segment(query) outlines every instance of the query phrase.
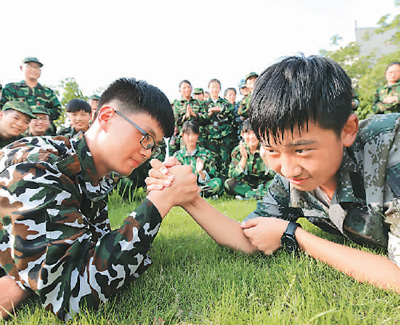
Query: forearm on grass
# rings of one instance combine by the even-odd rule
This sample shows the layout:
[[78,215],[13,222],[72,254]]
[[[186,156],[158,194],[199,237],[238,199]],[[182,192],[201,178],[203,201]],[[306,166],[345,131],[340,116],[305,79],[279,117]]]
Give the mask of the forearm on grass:
[[209,204],[202,198],[199,195],[199,197],[183,207],[193,218],[207,233],[216,243],[225,246],[248,253],[252,253],[257,250],[244,235],[240,223],[228,217],[221,213]]
[[391,289],[400,294],[400,269],[392,261],[385,257],[338,244],[326,240],[309,233],[300,228],[296,229],[296,238],[299,244],[300,248],[312,257],[330,265],[349,276],[361,282],[366,282],[375,285],[384,289]]

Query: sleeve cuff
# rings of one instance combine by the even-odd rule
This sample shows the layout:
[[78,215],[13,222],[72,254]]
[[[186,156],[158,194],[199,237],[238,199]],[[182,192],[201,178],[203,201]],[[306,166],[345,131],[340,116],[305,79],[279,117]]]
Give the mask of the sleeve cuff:
[[149,199],[145,198],[141,204],[135,209],[136,214],[135,218],[139,223],[142,226],[146,224],[146,223],[150,223],[152,225],[159,224],[162,222],[162,218],[157,208],[156,207]]

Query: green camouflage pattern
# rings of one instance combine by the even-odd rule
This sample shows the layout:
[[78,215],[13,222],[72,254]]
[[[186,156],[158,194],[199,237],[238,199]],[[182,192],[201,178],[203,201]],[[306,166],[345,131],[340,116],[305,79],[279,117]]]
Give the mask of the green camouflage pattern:
[[36,87],[32,88],[27,85],[24,80],[18,83],[12,83],[6,84],[2,90],[1,94],[0,103],[0,109],[7,101],[23,99],[26,101],[29,106],[41,105],[45,107],[49,110],[50,114],[50,119],[53,121],[58,119],[62,112],[61,105],[54,91],[48,87],[42,86],[39,82]]
[[205,102],[207,112],[212,107],[222,107],[222,112],[215,114],[215,113],[210,116],[207,115],[206,125],[207,131],[207,138],[205,147],[211,151],[214,157],[218,177],[224,182],[228,175],[230,159],[230,154],[232,150],[237,143],[237,135],[235,131],[235,114],[233,105],[223,98],[218,98],[215,103],[210,99]]
[[147,199],[127,217],[119,229],[111,230],[108,217],[107,202],[108,193],[114,188],[117,180],[111,174],[98,180],[93,158],[82,134],[70,139],[61,136],[24,138],[0,150],[0,270],[4,269],[24,290],[36,292],[45,308],[63,320],[70,319],[73,313],[78,313],[82,307],[97,308],[100,303],[105,302],[127,283],[137,278],[152,262],[146,254],[157,233],[162,220],[158,210]]
[[[206,115],[205,106],[204,102],[198,100],[190,97],[190,100],[185,100],[183,99],[179,100],[175,100],[173,104],[173,108],[175,123],[178,127],[178,138],[177,143],[180,144],[181,132],[182,125],[187,121],[192,121],[196,122],[199,126],[200,135],[199,138],[199,144],[204,145],[207,137],[206,135],[207,129],[202,126],[206,123]],[[191,116],[188,118],[186,118],[187,106],[189,105],[197,116],[195,117]],[[180,150],[180,145],[173,149]]]
[[[375,98],[374,103],[372,108],[375,114],[384,113],[400,113],[400,80],[395,85],[391,86],[385,85],[382,87],[378,88],[375,94]],[[388,96],[397,96],[397,103],[393,103],[389,104],[383,103],[383,100]]]
[[[205,113],[204,108],[204,104],[196,99],[190,97],[190,100],[185,100],[183,99],[174,101],[173,108],[174,115],[176,126],[177,124],[180,129],[185,121],[194,121],[200,125],[201,125],[204,120],[204,115]],[[191,116],[187,119],[185,116],[188,104],[197,115],[196,117]]]
[[251,94],[249,93],[241,101],[237,110],[237,114],[240,116],[244,119],[250,118],[249,117],[249,110],[250,106]]
[[277,174],[268,189],[268,194],[257,205],[257,209],[246,218],[260,217],[276,217],[288,220],[296,220],[300,217],[304,217],[314,224],[327,231],[337,234],[341,234],[362,245],[380,246],[388,247],[389,257],[400,267],[400,216],[399,212],[400,202],[400,132],[399,128],[400,114],[376,115],[360,122],[360,128],[358,136],[354,144],[350,147],[345,149],[341,166],[338,172],[338,187],[335,192],[330,205],[326,206],[317,197],[314,191],[310,192],[301,191],[290,185],[288,180]]
[[35,63],[39,64],[40,67],[43,67],[43,63],[42,63],[35,57],[25,57],[22,61],[23,64],[31,62],[35,62]]
[[13,100],[14,101],[9,101],[5,103],[2,109],[4,111],[11,109],[18,111],[30,117],[31,118],[36,118],[36,117],[33,113],[31,108],[27,103],[23,101],[19,101]]
[[[180,163],[186,165],[190,165],[194,174],[198,177],[197,182],[199,186],[202,190],[202,194],[206,197],[217,195],[221,194],[222,186],[222,181],[216,175],[216,170],[212,155],[210,151],[198,145],[194,153],[191,154],[187,152],[186,147],[183,146],[180,150],[174,153],[174,155]],[[202,181],[198,172],[196,172],[196,164],[199,157],[204,163],[203,171],[206,173],[206,179]]]
[[50,115],[50,113],[47,108],[41,105],[36,105],[31,107],[33,115],[34,114],[43,114]]
[[224,184],[226,192],[231,195],[239,195],[248,198],[255,197],[260,198],[266,195],[266,190],[269,184],[272,180],[274,178],[275,172],[269,169],[261,158],[259,148],[254,154],[250,153],[249,147],[245,144],[248,158],[247,159],[245,169],[240,166],[241,155],[240,150],[240,145],[234,148],[231,154],[231,162],[229,166],[228,178]]
[[62,129],[57,132],[57,135],[61,135],[65,136],[72,137],[79,133],[79,132],[76,131],[74,127],[70,126],[71,127],[67,127]]
[[210,116],[207,114],[205,114],[205,123],[207,127],[208,133],[208,137],[214,139],[221,139],[232,135],[235,117],[234,113],[234,109],[233,105],[226,100],[222,98],[218,98],[215,103],[210,99],[206,101],[205,100],[206,110],[207,113],[210,107],[221,107],[222,111],[218,113],[215,113]]

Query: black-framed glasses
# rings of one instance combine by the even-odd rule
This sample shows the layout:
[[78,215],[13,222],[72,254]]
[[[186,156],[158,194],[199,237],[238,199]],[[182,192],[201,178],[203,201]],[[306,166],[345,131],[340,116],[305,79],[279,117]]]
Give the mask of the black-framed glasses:
[[120,116],[132,125],[143,135],[140,141],[141,146],[146,150],[151,150],[152,154],[153,157],[157,157],[161,152],[161,150],[156,143],[154,137],[150,134],[143,130],[142,128],[120,112],[114,109],[115,113]]

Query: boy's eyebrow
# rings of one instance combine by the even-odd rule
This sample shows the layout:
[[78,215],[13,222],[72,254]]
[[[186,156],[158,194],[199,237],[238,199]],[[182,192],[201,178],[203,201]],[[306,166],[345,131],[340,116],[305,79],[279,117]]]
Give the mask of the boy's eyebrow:
[[287,146],[292,147],[290,146],[295,146],[308,145],[316,143],[316,141],[314,140],[300,140],[293,143],[290,143],[285,146]]
[[[300,140],[295,142],[282,145],[285,147],[289,147],[300,146],[308,145],[316,143],[316,141],[314,140]],[[263,146],[266,147],[272,147],[272,145],[268,145],[267,143],[263,143]]]

